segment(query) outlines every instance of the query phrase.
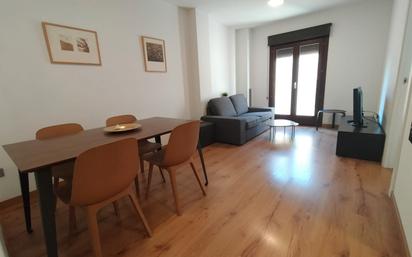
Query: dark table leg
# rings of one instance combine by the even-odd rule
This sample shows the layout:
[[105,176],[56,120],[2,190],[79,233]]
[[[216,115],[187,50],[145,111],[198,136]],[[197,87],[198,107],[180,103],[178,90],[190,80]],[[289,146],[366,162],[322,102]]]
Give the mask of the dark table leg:
[[270,133],[269,137],[269,141],[272,142],[272,127],[269,127]]
[[202,149],[199,145],[197,148],[200,158],[203,171],[205,179],[205,184],[207,187],[208,183],[208,178],[206,169],[204,161],[203,152],[202,154]]
[[161,145],[161,136],[159,135],[157,136],[155,136],[155,141],[156,143],[160,143]]
[[272,127],[270,128],[271,132],[271,142],[273,142],[275,137],[275,127]]
[[24,211],[25,220],[26,228],[27,233],[31,234],[33,232],[32,228],[31,219],[30,195],[29,188],[29,182],[28,173],[23,173],[19,171],[19,175],[20,185],[22,195]]
[[57,241],[56,234],[55,209],[55,195],[53,191],[52,176],[50,167],[46,167],[36,171],[35,174],[36,181],[39,197],[42,225],[45,239],[47,254],[48,257],[58,257]]
[[332,128],[335,128],[335,125],[336,113],[333,113],[332,124]]
[[317,114],[316,125],[316,131],[318,131],[318,129],[321,124],[321,122],[320,117],[321,113],[319,110]]

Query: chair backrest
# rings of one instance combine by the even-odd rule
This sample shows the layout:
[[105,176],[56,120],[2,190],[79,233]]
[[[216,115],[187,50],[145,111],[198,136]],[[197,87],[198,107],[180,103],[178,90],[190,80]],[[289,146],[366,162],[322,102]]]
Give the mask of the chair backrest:
[[199,139],[200,121],[192,121],[174,128],[171,133],[168,144],[166,148],[163,163],[166,166],[170,166],[177,165],[186,161],[194,154],[197,148],[198,140]]
[[74,173],[72,184],[71,204],[78,206],[83,206],[98,203],[108,199],[126,189],[134,180],[137,175],[138,167],[138,153],[137,140],[130,138],[108,144],[96,147],[88,150],[79,155],[75,162]]
[[72,123],[68,123],[66,124],[62,124],[46,127],[41,129],[36,132],[36,139],[40,140],[44,140],[69,135],[75,134],[80,132],[84,130],[82,126],[80,124]]
[[123,115],[115,116],[111,117],[106,120],[106,126],[114,126],[119,124],[123,124],[132,123],[136,122],[137,120],[135,116],[130,114],[126,114],[128,115]]

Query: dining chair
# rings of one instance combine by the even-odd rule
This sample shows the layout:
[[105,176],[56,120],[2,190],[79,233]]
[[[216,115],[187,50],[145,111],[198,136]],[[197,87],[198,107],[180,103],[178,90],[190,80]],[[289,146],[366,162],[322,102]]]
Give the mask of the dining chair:
[[[141,173],[144,173],[144,160],[143,155],[157,151],[159,151],[162,147],[163,146],[159,143],[154,143],[147,140],[139,140],[138,142],[140,167]],[[123,115],[115,116],[111,117],[106,120],[106,126],[113,126],[122,124],[133,123],[137,122],[137,118],[133,115],[129,114],[125,115]],[[163,181],[164,183],[165,179],[162,171],[160,170]],[[138,184],[136,184],[136,190],[138,190]]]
[[88,150],[79,155],[75,162],[73,179],[71,187],[65,183],[60,183],[56,194],[65,202],[71,206],[80,207],[85,210],[87,216],[88,228],[94,253],[96,257],[102,257],[102,252],[96,215],[101,208],[122,198],[128,197],[143,224],[148,235],[151,237],[152,233],[150,228],[133,190],[133,182],[137,174],[139,168],[136,156],[138,153],[137,140],[130,138],[97,147]]
[[169,140],[169,143],[161,150],[150,155],[144,155],[144,159],[150,163],[149,169],[148,180],[146,191],[146,198],[148,198],[153,170],[153,166],[155,165],[168,171],[171,183],[172,191],[174,198],[176,211],[179,216],[181,214],[176,183],[176,170],[181,166],[190,164],[192,170],[204,196],[206,196],[206,192],[201,182],[197,171],[194,164],[193,156],[197,149],[199,136],[200,122],[198,121],[192,121],[179,126],[172,130]]
[[[60,124],[46,127],[39,129],[36,133],[36,140],[46,140],[66,136],[76,134],[84,130],[80,124],[74,123],[67,123],[65,124]],[[71,184],[73,174],[74,166],[74,161],[53,165],[51,169],[52,170],[53,184],[55,192],[61,179],[66,183]],[[70,207],[69,212],[69,225],[70,229],[76,227],[76,222],[75,209]]]
[[[74,123],[67,123],[65,124],[61,124],[50,126],[40,129],[36,133],[36,140],[45,140],[50,139],[76,134],[84,130],[80,124]],[[56,192],[58,186],[61,178],[65,184],[71,185],[73,176],[74,166],[74,161],[70,161],[59,164],[53,165],[52,168],[53,184],[55,192]],[[69,211],[69,225],[70,231],[76,227],[76,219],[75,208],[70,206]],[[117,203],[113,203],[114,210],[116,215],[118,215],[118,207]]]

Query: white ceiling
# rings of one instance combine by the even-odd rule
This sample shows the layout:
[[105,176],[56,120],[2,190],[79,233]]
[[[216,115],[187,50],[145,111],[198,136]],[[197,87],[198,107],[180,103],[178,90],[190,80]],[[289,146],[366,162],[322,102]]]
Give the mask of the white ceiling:
[[199,9],[209,13],[225,25],[238,27],[251,26],[258,24],[282,19],[300,15],[329,8],[335,6],[355,2],[366,1],[364,0],[285,0],[284,5],[276,8],[272,8],[267,5],[267,0],[163,0],[183,7],[199,8]]

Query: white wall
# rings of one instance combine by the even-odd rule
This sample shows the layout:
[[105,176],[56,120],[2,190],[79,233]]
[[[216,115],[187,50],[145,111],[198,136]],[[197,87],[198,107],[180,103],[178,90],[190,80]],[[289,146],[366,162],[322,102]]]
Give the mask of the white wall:
[[200,83],[199,72],[198,53],[197,42],[196,19],[196,13],[194,8],[183,8],[179,7],[180,40],[181,44],[182,54],[183,74],[187,101],[190,107],[190,117],[193,119],[197,119],[203,115],[203,107],[200,103]]
[[[397,175],[394,184],[394,196],[397,204],[403,227],[407,240],[409,247],[409,251],[412,252],[412,207],[411,203],[412,195],[411,187],[412,183],[412,143],[408,140],[411,127],[412,119],[412,94],[409,94],[409,106],[407,110],[407,116],[403,125],[403,132],[401,136],[401,147],[399,164],[395,171]],[[408,84],[411,88],[411,82],[412,76],[409,76],[409,82]]]
[[[51,124],[67,122],[80,122],[86,129],[104,125],[105,118],[111,115],[123,113],[132,113],[142,118],[158,115],[163,116],[184,118],[189,116],[189,110],[185,96],[179,35],[178,8],[165,2],[154,0],[127,0],[119,1],[105,0],[93,1],[73,0],[69,1],[57,0],[1,0],[0,7],[1,38],[0,43],[0,118],[2,122],[0,128],[0,145],[34,138],[34,134],[37,129]],[[41,26],[42,21],[95,30],[98,34],[103,66],[67,65],[50,64]],[[140,35],[145,35],[165,39],[166,45],[168,73],[145,73],[140,40]],[[18,195],[19,189],[17,170],[2,148],[0,154],[0,167],[5,168],[6,176],[0,179],[0,201]]]
[[235,35],[234,30],[227,27],[218,22],[208,14],[197,9],[196,10],[196,26],[197,40],[198,58],[199,74],[200,96],[201,105],[205,112],[207,103],[212,98],[219,97],[223,93],[233,94],[235,91]]
[[207,13],[194,8],[179,8],[181,48],[185,49],[182,53],[185,87],[187,91],[188,103],[190,106],[190,114],[192,118],[197,119],[205,113],[207,103],[211,98],[218,97],[223,93],[233,94],[235,91],[235,31],[223,25],[217,21]]
[[[403,123],[398,120],[405,120],[407,97],[408,95],[407,88],[408,83],[404,83],[404,79],[408,77],[411,66],[412,58],[412,6],[409,6],[409,0],[395,0],[392,15],[390,34],[386,58],[385,70],[384,70],[379,112],[381,117],[381,120],[387,135],[385,145],[385,149],[382,162],[383,166],[390,168],[396,167],[399,159],[403,127]],[[408,27],[408,31],[406,31],[405,27]],[[397,175],[394,172],[394,177]]]
[[267,37],[273,35],[327,23],[333,23],[330,37],[324,108],[335,108],[347,110],[350,114],[352,110],[352,88],[362,85],[364,93],[364,110],[378,111],[380,92],[390,20],[391,15],[392,1],[382,0],[370,0],[364,2],[342,6],[311,14],[268,24],[253,29],[251,39],[251,84],[253,100],[253,104],[261,106],[268,105],[269,57],[269,48],[267,44]]
[[240,29],[236,30],[236,93],[245,95],[249,102],[250,74],[250,29],[246,28],[247,29]]
[[213,95],[220,95],[225,92],[232,95],[235,91],[234,75],[235,76],[234,66],[235,50],[235,31],[223,25],[211,17],[209,19],[210,50],[211,79],[211,85],[213,89]]
[[213,97],[213,92],[211,76],[212,72],[211,70],[210,49],[210,37],[209,16],[207,13],[200,11],[197,9],[195,10],[196,16],[196,24],[197,42],[198,55],[199,75],[200,97],[201,105],[205,108],[207,101],[209,97]]
[[394,0],[392,14],[386,57],[385,69],[383,74],[382,91],[379,111],[379,115],[381,116],[383,125],[386,125],[386,121],[389,121],[389,117],[392,110],[392,104],[394,99],[394,95],[397,83],[398,70],[401,57],[403,43],[404,41],[404,34],[407,21],[409,5],[410,0]]
[[[386,70],[385,68],[384,79],[381,102],[383,119],[387,134],[383,165],[395,168],[392,177],[391,190],[398,208],[410,252],[412,252],[412,209],[411,202],[412,194],[410,189],[412,182],[412,147],[411,143],[408,139],[412,120],[412,96],[411,92],[412,72],[411,68],[412,60],[412,7],[409,0],[395,0],[391,30],[391,37],[388,48]],[[404,83],[404,78],[408,78],[408,82]]]

